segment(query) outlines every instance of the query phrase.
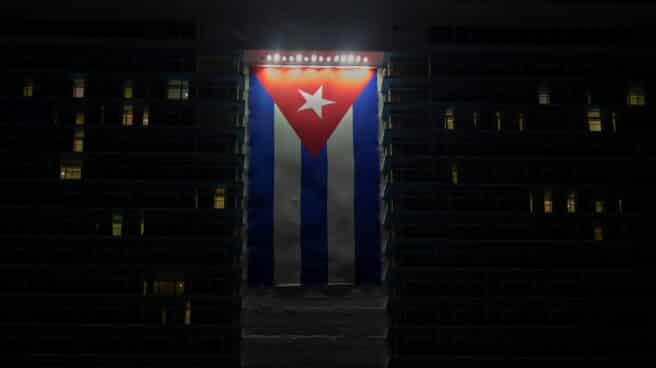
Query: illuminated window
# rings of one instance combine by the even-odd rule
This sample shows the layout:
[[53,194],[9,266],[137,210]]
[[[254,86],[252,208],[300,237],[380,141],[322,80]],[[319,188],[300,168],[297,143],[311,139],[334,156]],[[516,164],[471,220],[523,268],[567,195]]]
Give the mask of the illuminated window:
[[126,99],[132,99],[133,97],[133,85],[132,81],[126,81],[123,90],[123,97]]
[[496,112],[496,118],[497,130],[500,131],[501,131],[501,126],[502,122],[501,117],[501,112]]
[[73,82],[73,97],[76,98],[83,98],[85,95],[85,89],[86,81],[83,79],[74,79]]
[[214,208],[217,209],[224,209],[225,207],[225,189],[222,187],[218,187],[220,188],[216,188],[214,198]]
[[452,163],[451,168],[451,180],[452,184],[458,184],[459,180],[458,173],[458,168],[456,163]]
[[541,105],[549,105],[550,103],[550,91],[548,87],[542,86],[538,91],[538,103]]
[[84,146],[84,130],[77,128],[74,132],[73,147],[73,151],[76,152],[83,152]]
[[189,301],[185,304],[185,308],[184,321],[185,325],[190,325],[191,323],[191,304]]
[[524,131],[525,127],[525,117],[524,113],[519,113],[518,122],[519,131]]
[[601,224],[598,224],[598,223],[594,225],[594,240],[598,240],[597,241],[603,240],[603,230]]
[[75,125],[81,126],[85,124],[85,113],[83,112],[76,112],[75,117]]
[[601,114],[599,110],[595,109],[596,110],[591,110],[587,112],[587,117],[588,127],[590,132],[601,132],[602,130],[601,119]]
[[189,82],[185,80],[169,80],[167,88],[167,98],[173,100],[184,100],[188,99],[189,95]]
[[605,204],[603,200],[596,200],[595,203],[595,212],[598,214],[600,214],[604,212],[605,208]]
[[175,280],[157,280],[153,282],[153,294],[157,295],[166,296],[179,296],[184,294],[185,288],[185,282],[180,280],[175,281]]
[[123,106],[122,117],[122,125],[125,126],[132,126],[134,121],[133,105],[125,105]]
[[65,180],[80,180],[82,175],[82,165],[81,161],[62,161],[60,164],[60,179]]
[[628,92],[627,101],[628,105],[637,106],[644,106],[645,104],[645,95],[644,90],[642,87],[638,86],[634,86],[630,87]]
[[148,106],[144,106],[142,118],[142,125],[144,126],[148,126],[149,124],[149,108]]
[[23,96],[26,97],[32,97],[34,92],[34,84],[33,80],[29,79],[28,79],[24,81],[23,92]]
[[545,191],[544,194],[544,213],[548,214],[553,212],[553,208],[552,193],[551,191]]
[[569,192],[567,200],[567,212],[570,213],[575,213],[576,211],[576,193],[574,192]]
[[451,108],[445,112],[445,125],[446,129],[450,130],[454,130],[455,128],[455,121],[454,112]]
[[121,237],[123,232],[122,233],[123,227],[123,218],[122,214],[120,214],[115,213],[112,217],[112,236],[117,237]]
[[473,112],[473,124],[475,128],[477,127],[478,123],[478,114],[477,112]]

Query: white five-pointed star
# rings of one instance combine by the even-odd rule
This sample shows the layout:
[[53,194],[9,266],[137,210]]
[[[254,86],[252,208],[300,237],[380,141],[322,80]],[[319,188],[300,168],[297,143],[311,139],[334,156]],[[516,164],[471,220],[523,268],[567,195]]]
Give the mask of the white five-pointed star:
[[329,104],[333,104],[336,102],[322,98],[322,90],[323,86],[320,86],[314,94],[310,94],[302,90],[298,90],[305,100],[305,102],[298,110],[299,112],[304,110],[311,109],[315,112],[319,118],[322,118],[322,107]]

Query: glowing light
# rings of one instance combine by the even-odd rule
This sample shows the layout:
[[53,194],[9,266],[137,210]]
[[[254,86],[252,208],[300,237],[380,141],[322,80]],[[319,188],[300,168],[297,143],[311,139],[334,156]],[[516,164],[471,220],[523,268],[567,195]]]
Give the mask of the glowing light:
[[311,57],[311,61],[314,62],[316,62],[317,58],[317,56],[313,54]]
[[326,59],[327,62],[331,62],[331,58],[329,55]]
[[361,61],[361,57],[359,54],[355,59],[356,63],[360,63]]
[[284,63],[287,59],[287,57],[286,56],[282,56],[282,60]]
[[297,54],[296,56],[296,60],[299,62],[300,62],[304,59],[303,58],[302,54]]
[[347,62],[347,57],[346,55],[342,55],[340,59],[341,62]]
[[280,60],[280,56],[277,52],[276,54],[274,54],[273,58],[274,62],[278,62]]
[[324,60],[323,56],[319,56],[318,60],[319,58],[319,62],[323,62]]
[[273,60],[272,59],[272,56],[269,54],[266,55],[266,60],[269,61]]
[[348,57],[348,61],[349,63],[353,63],[354,61],[354,55],[352,54],[351,53]]
[[363,62],[366,63],[368,62],[368,57],[365,56],[363,59]]
[[290,56],[289,59],[290,62],[294,62],[295,61],[295,57],[294,56]]
[[307,56],[305,56],[303,60],[303,61],[308,62],[309,60]]

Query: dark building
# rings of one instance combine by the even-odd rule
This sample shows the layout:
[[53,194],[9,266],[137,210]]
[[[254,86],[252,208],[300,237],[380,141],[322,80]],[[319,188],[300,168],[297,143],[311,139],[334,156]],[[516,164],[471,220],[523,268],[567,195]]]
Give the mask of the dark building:
[[[267,314],[252,308],[244,281],[245,160],[247,49],[278,47],[234,30],[217,36],[209,21],[76,21],[9,19],[1,24],[3,49],[0,106],[0,205],[5,216],[0,226],[0,352],[28,366],[267,366],[268,354],[307,351],[325,366],[478,366],[496,361],[512,366],[599,362],[630,363],[653,360],[654,252],[648,239],[655,150],[651,144],[655,53],[648,35],[651,28],[637,24],[500,26],[492,24],[445,26],[445,20],[422,22],[420,31],[409,35],[401,25],[378,33],[359,49],[385,52],[380,65],[382,206],[384,277],[378,290],[327,289],[317,305],[305,302],[317,296],[305,291],[274,291],[266,295],[274,310],[295,303],[320,310],[306,315],[294,310],[285,316],[301,327],[287,328],[276,313]],[[359,336],[348,336],[336,345],[321,345],[335,337],[318,328],[303,330],[314,319],[346,318]],[[271,327],[313,336],[279,344]],[[385,346],[364,337],[368,327],[384,328]],[[317,49],[301,36],[287,43],[289,49]],[[385,300],[387,322],[381,322],[376,314],[378,300]],[[270,336],[254,343],[249,331],[266,331]],[[320,47],[340,50],[336,39],[326,39]],[[336,301],[353,300],[360,314]],[[336,354],[353,354],[352,365]],[[268,367],[295,366],[272,360]],[[341,311],[331,318],[331,304]],[[343,345],[358,340],[350,352]]]

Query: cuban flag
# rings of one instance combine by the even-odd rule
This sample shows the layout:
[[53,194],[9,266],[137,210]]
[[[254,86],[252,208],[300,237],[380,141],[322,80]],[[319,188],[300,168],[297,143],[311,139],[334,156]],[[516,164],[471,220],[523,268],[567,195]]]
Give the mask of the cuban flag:
[[379,174],[377,79],[375,70],[358,68],[256,67],[251,70],[249,87],[248,140],[248,280],[250,285],[317,285],[342,283],[355,284],[379,284],[381,277],[380,226],[379,215]]

